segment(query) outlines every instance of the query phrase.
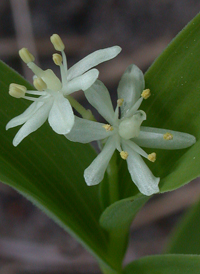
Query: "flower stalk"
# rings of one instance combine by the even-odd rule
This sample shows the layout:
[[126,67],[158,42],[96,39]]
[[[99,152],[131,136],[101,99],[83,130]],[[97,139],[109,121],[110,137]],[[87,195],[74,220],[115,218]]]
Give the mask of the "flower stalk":
[[96,120],[93,115],[91,111],[91,110],[88,109],[88,110],[83,107],[77,100],[72,97],[73,96],[68,95],[67,98],[71,105],[83,118],[87,120],[96,121]]
[[118,154],[114,153],[108,165],[107,169],[108,179],[109,186],[110,204],[111,204],[119,200],[120,197],[119,192],[118,172],[117,159],[117,155]]

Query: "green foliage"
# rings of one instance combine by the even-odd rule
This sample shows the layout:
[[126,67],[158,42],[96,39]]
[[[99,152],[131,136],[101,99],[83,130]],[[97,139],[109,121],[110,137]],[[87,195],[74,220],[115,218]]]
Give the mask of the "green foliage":
[[127,266],[125,267],[124,274],[134,274],[132,273],[139,274],[195,274],[200,273],[200,256],[196,255],[162,255],[158,256],[151,256],[142,258],[131,263]]
[[127,232],[128,234],[129,227],[131,224],[134,217],[140,209],[147,201],[150,198],[141,194],[140,194],[135,197],[128,198],[118,201],[111,205],[105,210],[101,216],[100,220],[100,224],[108,231],[112,233],[114,232],[112,231],[117,231],[117,233],[122,233]]
[[200,201],[197,202],[186,214],[184,217],[177,226],[173,233],[170,241],[167,247],[166,248],[166,253],[183,254],[200,254]]

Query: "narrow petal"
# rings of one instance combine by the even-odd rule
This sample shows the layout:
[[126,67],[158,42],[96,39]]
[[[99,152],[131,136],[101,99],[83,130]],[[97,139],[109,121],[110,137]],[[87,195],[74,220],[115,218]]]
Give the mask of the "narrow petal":
[[[170,130],[166,129],[161,129],[149,127],[141,127],[141,130],[138,137],[133,139],[133,141],[139,145],[139,146],[151,148],[168,149],[166,150],[181,149],[186,148],[192,145],[196,142],[196,138],[192,135],[185,133]],[[165,134],[168,133],[172,134],[173,138],[170,140],[165,140],[164,138],[164,134]]]
[[89,88],[95,82],[98,77],[99,73],[97,69],[93,69],[89,71],[80,76],[77,77],[68,82],[66,86],[63,86],[63,93],[64,95],[68,95],[74,92],[79,90],[83,90],[83,91]]
[[124,114],[123,118],[128,118],[135,114],[138,109],[140,106],[143,100],[143,97],[140,97],[132,107],[133,108],[128,109],[130,110]]
[[103,149],[100,154],[96,157],[89,167],[84,171],[84,177],[86,182],[89,186],[98,184],[99,183],[103,180],[104,174],[111,158],[114,152],[115,148],[115,141],[114,143],[111,136],[107,141]]
[[115,57],[120,53],[121,49],[119,46],[114,46],[109,48],[98,50],[90,54],[84,58],[74,65],[68,70],[68,74],[67,79],[68,81],[78,76],[79,76],[93,67],[94,67],[101,63],[109,60],[114,58]]
[[133,141],[127,140],[126,139],[126,144],[133,150],[137,153],[146,158],[148,158],[148,154],[141,148],[135,143]]
[[13,141],[13,145],[16,146],[27,136],[31,133],[37,130],[46,120],[48,116],[50,109],[52,105],[52,100],[49,100],[46,102],[41,106],[37,110],[33,115],[20,129],[17,133]]
[[114,112],[110,96],[108,91],[104,84],[101,81],[97,80],[91,87],[84,92],[87,99],[90,104],[95,108],[96,108],[100,115],[105,118],[105,120],[109,122],[111,124],[113,124],[114,118]]
[[126,142],[123,142],[123,150],[128,152],[127,165],[128,163],[128,169],[130,173],[131,177],[133,181],[136,185],[141,193],[145,195],[149,196],[155,193],[159,192],[158,184],[160,180],[160,179],[155,177],[152,173],[139,154],[134,151]]
[[117,93],[118,91],[118,98],[120,99],[124,99],[124,103],[122,104],[121,109],[122,117],[124,117],[141,96],[142,91],[143,91],[145,86],[144,77],[142,72],[138,67],[133,64],[128,67],[122,77],[119,83]]
[[50,111],[48,120],[50,125],[55,132],[59,134],[65,134],[69,133],[74,123],[74,114],[71,106],[69,102],[62,94],[58,94],[55,98],[53,104],[53,105]]
[[24,124],[27,120],[31,118],[37,110],[38,109],[45,103],[43,102],[35,102],[31,104],[21,115],[17,116],[11,120],[10,120],[6,126],[6,130],[7,130],[14,127]]
[[72,129],[69,133],[64,136],[71,141],[76,142],[84,143],[88,143],[93,141],[105,139],[106,138],[113,134],[113,131],[107,131],[105,130],[107,129],[103,128],[104,124],[88,120],[80,118],[75,116],[75,121],[74,125]]

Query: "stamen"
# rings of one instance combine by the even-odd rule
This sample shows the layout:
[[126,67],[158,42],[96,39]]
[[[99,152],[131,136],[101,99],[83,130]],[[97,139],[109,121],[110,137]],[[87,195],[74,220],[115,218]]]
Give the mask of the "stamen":
[[59,51],[63,51],[65,48],[64,44],[62,40],[58,34],[53,34],[50,38],[51,41],[55,49]]
[[155,162],[156,160],[156,153],[154,152],[148,155],[148,160],[152,162]]
[[56,53],[54,54],[53,55],[53,60],[56,65],[60,66],[62,63],[62,56],[60,54]]
[[126,151],[122,151],[121,150],[120,155],[123,160],[126,160],[128,157],[128,153]]
[[10,84],[9,89],[9,94],[13,97],[17,98],[21,98],[24,97],[27,90],[25,86],[16,84],[15,83],[11,83],[13,84]]
[[106,129],[106,131],[113,131],[113,127],[111,125],[107,124],[106,124],[102,127]]
[[36,63],[30,62],[32,63],[27,64],[29,68],[33,71],[36,76],[42,78],[43,80],[46,84],[48,89],[56,91],[60,90],[62,87],[62,85],[59,79],[54,73],[51,69],[48,69],[44,71],[35,64]]
[[42,91],[47,89],[47,85],[46,84],[42,79],[43,78],[38,77],[34,79],[33,84],[38,91]]
[[38,98],[28,96],[24,96],[23,98],[29,100],[29,101],[33,101],[33,102],[37,101],[41,102],[42,101],[40,97]]
[[122,98],[117,100],[117,104],[120,108],[121,107],[124,101],[124,99]]
[[150,89],[147,89],[143,90],[143,91],[141,95],[144,99],[146,99],[150,97],[151,93],[150,94]]
[[35,58],[34,57],[29,51],[27,48],[21,48],[23,49],[19,50],[19,55],[22,60],[27,64],[27,63],[34,62]]
[[167,133],[164,134],[163,137],[164,140],[172,140],[173,139],[173,135],[172,134],[167,132]]

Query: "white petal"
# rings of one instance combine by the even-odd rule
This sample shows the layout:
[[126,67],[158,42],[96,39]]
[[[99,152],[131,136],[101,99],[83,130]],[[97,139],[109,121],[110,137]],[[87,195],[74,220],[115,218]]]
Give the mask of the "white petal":
[[84,58],[74,65],[68,70],[68,74],[67,79],[68,81],[78,76],[79,76],[93,67],[94,67],[101,63],[109,60],[114,58],[115,57],[120,53],[121,49],[119,46],[114,46],[109,48],[98,50],[90,54]]
[[103,180],[104,174],[108,165],[109,162],[114,152],[115,148],[115,142],[113,142],[113,138],[111,136],[107,141],[103,149],[100,154],[96,157],[89,167],[84,171],[84,177],[86,182],[89,186],[98,184],[99,183]]
[[83,90],[83,91],[89,88],[96,80],[98,78],[99,72],[97,69],[93,69],[89,71],[80,76],[77,77],[68,82],[66,86],[63,87],[63,94],[68,95],[74,92],[79,90]]
[[113,134],[113,131],[106,131],[103,127],[104,124],[88,120],[80,118],[75,116],[75,122],[73,127],[69,134],[66,134],[65,137],[71,141],[76,142],[84,143],[88,143],[93,141],[105,139],[106,138]]
[[111,124],[113,124],[114,118],[114,112],[110,96],[108,91],[104,84],[101,81],[97,80],[91,87],[84,92],[86,97],[88,101],[93,107],[97,109],[97,110],[101,116],[105,118],[105,120],[109,122]]
[[132,141],[128,140],[126,140],[126,144],[133,150],[137,153],[146,158],[148,158],[148,155],[145,151]]
[[[196,138],[192,135],[185,133],[170,130],[166,129],[161,129],[149,127],[141,127],[141,130],[138,137],[133,139],[133,141],[137,143],[139,146],[151,148],[167,149],[169,150],[186,148],[192,145],[196,142]],[[174,136],[172,140],[164,140],[163,135],[166,133],[170,133]]]
[[124,117],[129,110],[137,101],[140,97],[142,92],[143,91],[145,86],[144,77],[142,72],[138,67],[134,65],[130,65],[126,70],[121,79],[119,83],[117,93],[118,91],[118,98],[120,99],[124,99],[124,101],[121,107],[122,117]]
[[140,97],[133,106],[133,107],[128,110],[124,115],[123,118],[128,118],[135,114],[138,109],[140,106],[143,100],[143,97]]
[[55,132],[59,134],[65,134],[69,133],[74,123],[74,116],[72,108],[69,102],[62,94],[58,94],[55,98],[53,104],[53,105],[50,111],[48,120],[50,125]]
[[38,108],[44,104],[44,102],[35,102],[33,103],[20,115],[16,117],[9,121],[7,125],[6,124],[6,129],[7,131],[10,127],[11,128],[21,125],[27,121],[28,119],[32,117],[35,112],[36,112]]
[[132,179],[142,194],[149,196],[155,193],[159,192],[158,184],[160,179],[155,177],[152,173],[139,154],[137,153],[124,142],[123,143],[123,150],[128,152],[127,165],[128,163],[128,169],[130,173]]
[[50,109],[52,105],[52,100],[49,100],[46,102],[41,106],[37,110],[33,115],[20,129],[17,133],[13,141],[13,145],[16,146],[27,136],[31,133],[37,130],[46,120],[48,116]]

